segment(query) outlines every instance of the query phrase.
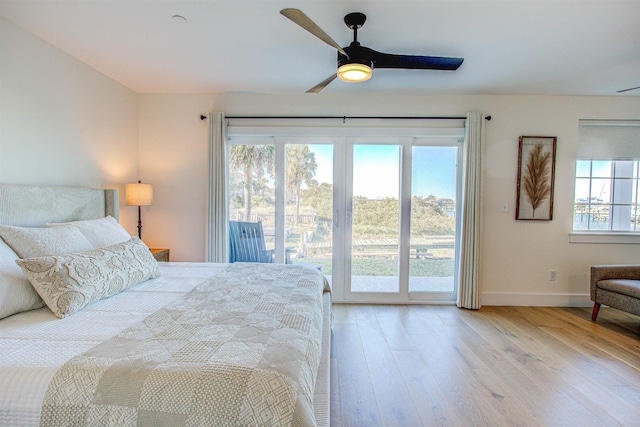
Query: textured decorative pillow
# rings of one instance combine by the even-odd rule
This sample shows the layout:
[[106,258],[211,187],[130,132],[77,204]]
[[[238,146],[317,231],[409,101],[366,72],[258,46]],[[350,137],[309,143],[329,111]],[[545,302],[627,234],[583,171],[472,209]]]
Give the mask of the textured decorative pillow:
[[0,225],[0,237],[17,253],[20,258],[28,258],[63,254],[81,252],[93,249],[90,243],[82,234],[78,228],[71,226],[64,226],[49,228],[29,228],[12,226]]
[[17,313],[42,307],[44,304],[15,261],[19,259],[17,255],[5,242],[0,239],[0,319],[11,315]]
[[131,236],[118,222],[113,216],[105,216],[107,217],[89,220],[77,221],[62,223],[49,223],[45,225],[48,227],[57,227],[63,225],[71,225],[77,227],[83,235],[90,243],[94,249],[102,248],[124,242],[129,240]]
[[157,262],[146,245],[137,237],[133,237],[129,241],[115,245],[82,253],[26,259],[16,261],[40,296],[57,317],[64,318],[91,303],[114,295],[136,284],[159,276],[160,272]]

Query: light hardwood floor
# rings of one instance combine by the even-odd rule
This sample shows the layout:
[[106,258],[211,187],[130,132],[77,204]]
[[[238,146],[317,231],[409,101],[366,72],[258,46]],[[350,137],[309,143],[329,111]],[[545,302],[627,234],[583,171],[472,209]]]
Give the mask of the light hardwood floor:
[[450,306],[379,306],[338,304],[334,306],[331,371],[331,426],[342,426],[640,426],[640,318],[609,308],[601,308],[597,323],[590,321],[590,308],[484,307],[478,311],[463,310]]

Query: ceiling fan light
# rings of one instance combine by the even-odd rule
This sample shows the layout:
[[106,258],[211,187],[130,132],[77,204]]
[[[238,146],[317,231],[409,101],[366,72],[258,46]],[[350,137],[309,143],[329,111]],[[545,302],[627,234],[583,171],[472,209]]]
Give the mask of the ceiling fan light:
[[339,67],[337,72],[338,78],[346,82],[362,82],[370,79],[372,75],[372,68],[364,64],[356,63],[348,63],[350,64],[345,64]]

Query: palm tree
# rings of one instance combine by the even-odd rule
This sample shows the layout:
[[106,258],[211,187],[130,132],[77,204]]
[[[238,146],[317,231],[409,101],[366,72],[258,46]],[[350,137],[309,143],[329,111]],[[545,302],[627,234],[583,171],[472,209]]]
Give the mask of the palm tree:
[[261,179],[267,171],[271,173],[275,154],[275,147],[272,145],[242,145],[231,145],[229,148],[229,163],[231,168],[238,169],[242,169],[243,177],[244,205],[246,221],[250,221],[252,202],[254,176]]
[[287,146],[286,177],[287,193],[295,195],[296,211],[294,222],[295,225],[298,225],[299,221],[301,194],[301,187],[304,182],[309,183],[315,175],[317,170],[317,164],[315,158],[315,154],[310,150],[308,145],[296,145]]

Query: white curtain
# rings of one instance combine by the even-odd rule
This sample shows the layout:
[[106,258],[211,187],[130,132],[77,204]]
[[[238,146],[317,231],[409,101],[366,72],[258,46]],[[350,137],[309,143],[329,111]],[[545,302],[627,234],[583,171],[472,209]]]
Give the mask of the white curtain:
[[461,232],[459,286],[457,300],[457,306],[461,308],[480,309],[479,274],[480,238],[480,231],[482,160],[482,148],[484,136],[484,114],[480,112],[471,112],[467,114],[464,148],[464,167],[463,190],[462,228]]
[[227,193],[227,187],[225,166],[226,160],[226,130],[224,113],[216,112],[210,112],[208,116],[208,158],[209,162],[208,181],[208,192],[206,226],[206,262],[228,262]]

